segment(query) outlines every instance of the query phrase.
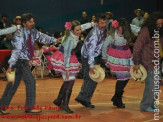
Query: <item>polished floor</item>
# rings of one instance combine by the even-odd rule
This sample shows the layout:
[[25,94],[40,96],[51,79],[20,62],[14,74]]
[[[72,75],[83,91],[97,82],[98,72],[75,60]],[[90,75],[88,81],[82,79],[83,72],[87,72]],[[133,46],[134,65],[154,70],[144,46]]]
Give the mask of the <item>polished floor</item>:
[[[11,115],[5,116],[0,115],[0,122],[11,122],[15,121],[20,122],[31,122],[35,121],[48,122],[46,121],[53,122],[60,122],[64,121],[71,122],[144,122],[150,122],[154,121],[154,113],[144,112],[140,112],[139,107],[140,101],[142,97],[144,88],[144,83],[130,80],[126,87],[124,92],[123,101],[126,105],[126,109],[119,109],[113,106],[110,100],[114,93],[114,89],[116,81],[116,78],[106,78],[103,82],[99,83],[97,87],[91,102],[96,106],[94,109],[89,109],[85,108],[74,100],[78,94],[80,90],[83,80],[81,79],[76,79],[75,86],[74,84],[72,95],[70,101],[70,107],[74,112],[74,114],[67,114],[63,111],[60,110],[51,102],[56,98],[63,80],[60,78],[56,78],[50,79],[45,77],[43,80],[37,78],[36,103],[42,111],[41,115],[32,116],[24,113],[24,109],[23,109],[25,102],[25,89],[24,82],[22,81],[14,97],[11,102],[9,109]],[[160,105],[159,113],[155,113],[157,117],[159,117],[157,121],[163,122],[163,95],[161,92],[160,96],[160,100],[159,107]],[[7,83],[6,81],[0,80],[0,96],[3,92]],[[163,89],[163,86],[160,87]]]

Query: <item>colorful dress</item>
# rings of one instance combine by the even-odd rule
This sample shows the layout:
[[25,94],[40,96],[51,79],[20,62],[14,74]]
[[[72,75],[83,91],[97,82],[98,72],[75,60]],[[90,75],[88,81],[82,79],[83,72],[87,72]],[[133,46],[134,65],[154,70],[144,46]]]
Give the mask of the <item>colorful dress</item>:
[[[70,35],[65,41],[64,39],[65,37],[65,35],[62,39],[62,42],[61,46],[58,51],[56,51],[53,55],[51,59],[53,67],[56,73],[61,73],[64,80],[65,80],[66,76],[66,71],[69,70],[69,79],[67,81],[76,79],[75,78],[75,77],[79,71],[80,63],[78,61],[73,49],[77,46],[77,44],[79,41],[79,37],[75,35],[70,31]],[[83,31],[95,25],[92,23],[88,23],[81,25],[82,32]],[[64,40],[64,42],[63,41]]]
[[130,68],[133,64],[131,51],[130,50],[128,46],[127,41],[123,36],[123,35],[118,34],[118,31],[115,31],[115,37],[109,36],[107,37],[105,42],[104,43],[102,54],[104,60],[105,58],[107,61],[106,65],[109,67],[112,72],[116,74],[117,80],[125,80],[130,79]]
[[50,70],[50,72],[53,68],[52,64],[51,63],[51,58],[52,56],[51,51],[53,51],[53,52],[59,49],[54,46],[52,44],[50,47],[46,46],[44,46],[42,47],[43,51],[43,52],[45,55],[48,62],[48,70]]
[[41,58],[43,51],[41,50],[34,50],[34,59],[30,60],[29,63],[30,66],[41,66]]

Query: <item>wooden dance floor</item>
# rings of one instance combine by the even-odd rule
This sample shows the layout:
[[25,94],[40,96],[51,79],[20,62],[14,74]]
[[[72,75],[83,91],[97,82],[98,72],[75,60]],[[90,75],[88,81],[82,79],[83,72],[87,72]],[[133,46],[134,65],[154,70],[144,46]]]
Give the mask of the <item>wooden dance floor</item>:
[[[125,90],[123,97],[123,101],[127,107],[124,109],[118,109],[112,105],[112,103],[110,100],[114,93],[114,89],[116,81],[116,78],[107,78],[101,83],[99,83],[97,87],[91,102],[95,105],[95,109],[89,109],[85,108],[74,100],[80,91],[83,80],[81,79],[77,79],[73,88],[72,96],[71,97],[69,107],[75,112],[72,114],[67,114],[63,111],[59,110],[53,103],[53,101],[57,96],[61,85],[63,81],[61,78],[56,78],[50,79],[45,77],[43,80],[37,79],[36,84],[37,82],[36,89],[36,104],[42,109],[42,113],[40,115],[36,115],[32,116],[25,113],[23,107],[25,103],[25,89],[24,82],[22,81],[14,97],[11,102],[9,112],[10,110],[10,115],[4,116],[1,115],[0,122],[13,122],[13,120],[19,122],[31,122],[35,121],[48,122],[46,121],[53,122],[60,122],[64,121],[71,122],[142,122],[142,121],[146,122],[150,122],[154,121],[154,113],[144,112],[140,112],[139,107],[141,98],[142,98],[144,87],[144,83],[134,81],[130,80]],[[159,118],[159,122],[163,121],[163,94],[160,92],[160,109]],[[0,80],[0,96],[1,96],[6,86],[7,82]],[[160,87],[163,89],[163,86]]]

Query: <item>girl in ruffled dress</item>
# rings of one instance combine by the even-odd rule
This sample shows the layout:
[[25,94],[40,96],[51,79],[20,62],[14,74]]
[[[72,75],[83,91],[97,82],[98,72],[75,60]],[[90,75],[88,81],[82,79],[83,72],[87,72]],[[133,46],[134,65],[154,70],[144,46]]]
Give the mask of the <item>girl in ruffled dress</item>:
[[53,78],[55,74],[53,68],[51,61],[52,56],[56,50],[58,50],[58,48],[57,48],[53,45],[48,44],[44,44],[46,45],[42,46],[43,52],[45,55],[48,62],[48,63],[49,77],[52,78]]
[[115,73],[117,80],[115,89],[115,93],[112,99],[110,100],[114,103],[112,104],[118,107],[116,108],[125,108],[125,104],[122,101],[122,99],[123,91],[128,82],[130,78],[130,67],[133,65],[132,56],[131,52],[129,48],[128,43],[132,41],[133,37],[133,34],[131,33],[131,29],[129,24],[126,19],[122,18],[121,19],[113,21],[109,32],[105,42],[104,43],[102,54],[104,60],[107,66],[111,68],[109,69],[114,73]]
[[29,62],[30,67],[31,65],[31,70],[33,70],[35,66],[41,66],[41,57],[43,53],[43,50],[41,50],[39,44],[40,46],[39,42],[35,42],[34,45],[34,57],[32,57],[32,58]]
[[79,71],[79,69],[80,63],[79,63],[75,54],[74,51],[73,51],[79,41],[79,37],[82,31],[86,30],[86,29],[90,28],[95,24],[93,23],[88,23],[81,25],[80,26],[80,22],[76,20],[75,20],[71,22],[66,22],[65,26],[66,30],[65,31],[65,35],[63,36],[61,46],[58,51],[55,52],[51,58],[53,67],[56,73],[61,73],[62,76],[64,80],[64,83],[63,83],[59,93],[58,98],[53,101],[54,104],[61,107],[61,109],[67,112],[68,113],[73,113],[73,112],[68,106],[68,105],[72,91],[73,85],[74,85],[75,77]]

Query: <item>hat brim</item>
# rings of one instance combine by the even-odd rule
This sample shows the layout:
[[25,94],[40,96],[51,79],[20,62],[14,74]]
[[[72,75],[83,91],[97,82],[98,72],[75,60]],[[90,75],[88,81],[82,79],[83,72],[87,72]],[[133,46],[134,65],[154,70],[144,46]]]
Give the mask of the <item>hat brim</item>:
[[8,82],[10,82],[14,83],[15,81],[15,71],[13,71],[9,73],[6,73],[6,75]]
[[90,74],[90,71],[89,74],[90,77],[93,81],[98,82],[102,82],[103,81],[105,77],[105,73],[103,69],[103,67],[102,69],[100,65],[95,65],[95,67],[94,67],[97,72],[99,73],[99,77],[97,78],[91,77],[94,75]]
[[140,65],[140,69],[143,74],[142,77],[138,78],[139,79],[135,78],[135,75],[133,74],[137,73],[133,71],[133,66],[131,66],[130,71],[131,76],[134,80],[139,81],[144,81],[145,80],[147,76],[147,72],[143,65],[140,64],[139,67]]
[[136,9],[134,12],[136,15],[137,11],[140,11],[142,16],[144,12],[144,11],[140,9]]

